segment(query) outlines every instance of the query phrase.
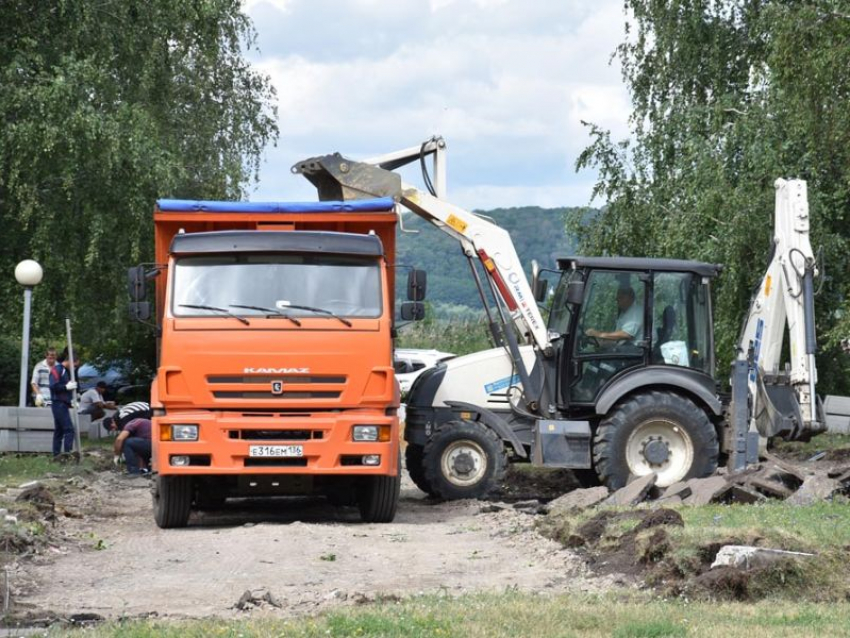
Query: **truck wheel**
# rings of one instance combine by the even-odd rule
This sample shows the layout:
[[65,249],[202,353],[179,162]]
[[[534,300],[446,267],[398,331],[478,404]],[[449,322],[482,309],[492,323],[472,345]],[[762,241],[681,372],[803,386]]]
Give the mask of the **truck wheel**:
[[493,430],[478,422],[466,421],[450,421],[439,427],[425,446],[423,452],[423,464],[425,480],[432,488],[435,495],[448,500],[484,497],[500,484],[504,477],[507,467],[507,455],[502,441]]
[[192,494],[192,486],[191,477],[185,476],[168,476],[156,475],[153,487],[153,502],[155,522],[161,528],[165,529],[169,528],[186,527],[191,510]]
[[405,453],[405,460],[406,468],[411,479],[417,487],[428,495],[433,496],[434,492],[433,488],[426,479],[424,470],[423,461],[424,456],[423,451],[423,446],[414,444],[408,444]]
[[396,513],[399,498],[401,478],[400,471],[400,462],[396,476],[370,476],[362,477],[362,481],[357,494],[357,501],[362,521],[369,523],[391,523]]
[[670,392],[652,391],[631,397],[617,407],[601,422],[594,438],[594,465],[602,483],[612,489],[619,489],[629,481],[630,476],[643,476],[655,471],[658,476],[656,485],[666,487],[685,479],[708,476],[717,469],[719,448],[716,430],[704,411],[686,398]]

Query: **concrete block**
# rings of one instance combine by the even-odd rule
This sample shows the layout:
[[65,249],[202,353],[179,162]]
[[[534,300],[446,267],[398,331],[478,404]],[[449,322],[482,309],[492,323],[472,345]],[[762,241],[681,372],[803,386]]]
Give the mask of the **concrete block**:
[[722,476],[712,476],[707,478],[689,480],[688,483],[692,491],[691,495],[684,500],[684,503],[688,505],[705,505],[711,502],[718,495],[726,490],[727,482],[726,478]]
[[824,404],[824,409],[826,420],[827,431],[840,434],[850,434],[850,397],[838,396],[831,395],[826,397]]
[[589,508],[594,506],[606,499],[609,495],[608,487],[599,486],[597,487],[582,489],[578,489],[563,495],[545,505],[544,508],[547,513],[556,513]]
[[624,487],[618,490],[603,502],[604,505],[618,506],[634,506],[644,501],[647,497],[650,491],[655,485],[658,476],[653,472],[647,475],[635,479]]
[[41,408],[14,408],[17,414],[17,429],[22,430],[47,430],[52,431],[54,427],[52,411],[50,408]]
[[759,567],[764,567],[781,560],[804,558],[811,558],[814,554],[748,546],[727,545],[720,548],[711,569],[722,566],[729,566],[747,570]]
[[786,502],[795,505],[810,505],[830,498],[841,488],[841,484],[837,479],[832,479],[825,475],[814,475],[807,478],[799,489],[786,500]]

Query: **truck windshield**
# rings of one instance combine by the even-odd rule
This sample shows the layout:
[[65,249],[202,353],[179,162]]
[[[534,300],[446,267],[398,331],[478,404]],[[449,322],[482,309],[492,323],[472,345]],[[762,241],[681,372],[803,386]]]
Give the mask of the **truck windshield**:
[[182,257],[175,262],[173,285],[172,310],[174,316],[220,316],[221,313],[196,307],[203,306],[226,308],[234,314],[245,316],[274,316],[278,315],[312,317],[330,316],[315,310],[343,317],[377,318],[382,315],[381,273],[378,259],[343,256],[307,254],[237,254]]

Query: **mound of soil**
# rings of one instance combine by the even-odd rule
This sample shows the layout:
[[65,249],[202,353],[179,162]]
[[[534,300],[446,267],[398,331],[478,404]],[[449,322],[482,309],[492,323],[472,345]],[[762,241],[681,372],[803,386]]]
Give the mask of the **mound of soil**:
[[543,502],[547,502],[575,489],[581,487],[571,470],[561,469],[553,469],[533,468],[510,465],[503,484],[488,499],[508,502],[535,499]]

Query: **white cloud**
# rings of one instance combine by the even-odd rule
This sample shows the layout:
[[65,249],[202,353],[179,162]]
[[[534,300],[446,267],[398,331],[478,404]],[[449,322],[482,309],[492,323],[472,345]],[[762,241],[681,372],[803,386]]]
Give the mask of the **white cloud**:
[[414,145],[434,133],[442,134],[449,141],[449,183],[456,202],[472,209],[535,204],[549,206],[582,205],[588,203],[594,175],[575,175],[571,166],[589,140],[580,120],[589,120],[611,129],[617,138],[625,135],[629,106],[618,68],[607,65],[612,51],[622,39],[624,18],[619,0],[596,2],[524,2],[517,0],[413,0],[389,3],[369,0],[341,3],[324,0],[246,0],[248,9],[255,21],[264,55],[254,61],[259,70],[270,75],[279,92],[280,147],[269,151],[256,198],[285,199],[294,192],[311,198],[310,188],[280,179],[293,163],[308,156],[336,151],[360,158]]

